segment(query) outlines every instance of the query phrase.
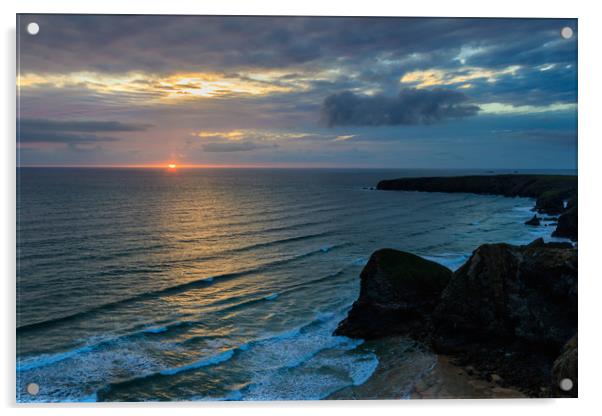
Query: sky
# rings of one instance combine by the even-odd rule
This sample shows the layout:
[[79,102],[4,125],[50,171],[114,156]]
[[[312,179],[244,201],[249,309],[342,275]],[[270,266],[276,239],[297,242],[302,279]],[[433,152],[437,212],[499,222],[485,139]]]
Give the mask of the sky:
[[[20,15],[18,30],[18,79],[17,153],[19,166],[160,166],[293,167],[577,169],[577,19],[512,19],[178,16]],[[25,31],[28,23],[38,22],[41,31],[33,37]],[[562,27],[572,27],[574,34],[569,40],[560,35]]]

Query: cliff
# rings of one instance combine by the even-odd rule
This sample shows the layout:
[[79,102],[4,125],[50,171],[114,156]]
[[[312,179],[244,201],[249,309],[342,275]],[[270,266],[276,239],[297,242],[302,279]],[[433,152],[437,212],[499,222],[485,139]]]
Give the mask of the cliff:
[[435,192],[489,194],[511,197],[527,197],[536,199],[534,210],[538,212],[554,216],[559,215],[558,225],[554,235],[577,240],[577,176],[563,175],[536,175],[509,174],[503,175],[409,178],[385,180],[380,181],[377,186],[378,190],[414,191]]
[[559,377],[575,379],[575,388],[562,394],[576,397],[576,343],[565,345],[577,333],[577,250],[568,243],[545,243],[540,239],[526,246],[517,246],[506,244],[485,244],[476,249],[466,263],[454,273],[434,263],[403,252],[387,249],[375,252],[362,272],[360,295],[345,320],[341,322],[335,333],[355,338],[371,338],[403,334],[421,341],[438,353],[449,354],[461,364],[474,366],[485,378],[496,378],[510,385],[519,387],[530,396],[558,396]]

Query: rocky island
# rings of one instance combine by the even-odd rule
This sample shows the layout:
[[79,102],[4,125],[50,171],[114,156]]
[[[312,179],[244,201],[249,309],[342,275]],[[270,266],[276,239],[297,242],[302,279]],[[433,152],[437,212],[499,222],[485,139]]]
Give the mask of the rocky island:
[[[498,388],[510,387],[529,397],[577,397],[577,249],[569,242],[545,243],[543,239],[538,239],[527,245],[519,246],[502,243],[482,245],[475,250],[465,264],[454,272],[441,265],[409,253],[391,249],[382,249],[373,253],[360,275],[360,294],[347,316],[334,333],[354,338],[371,339],[403,336],[414,340],[472,375],[492,383]],[[498,175],[439,178],[412,178],[381,181],[377,189],[440,192],[466,192],[537,198],[534,210],[549,215],[560,215],[555,235],[577,240],[577,182],[575,176],[518,175]],[[563,379],[570,379],[574,385],[566,390],[559,388]]]

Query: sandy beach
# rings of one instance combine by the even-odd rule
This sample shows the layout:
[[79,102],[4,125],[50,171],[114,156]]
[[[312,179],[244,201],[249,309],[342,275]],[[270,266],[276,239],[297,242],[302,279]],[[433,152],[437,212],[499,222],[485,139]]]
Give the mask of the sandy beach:
[[[493,398],[525,398],[526,396],[516,389],[501,386],[495,382],[490,382],[478,377],[470,367],[465,368],[455,365],[448,356],[433,354],[424,350],[417,344],[413,351],[407,349],[407,339],[400,337],[391,337],[382,340],[370,341],[365,346],[373,348],[379,359],[379,364],[376,370],[368,380],[362,385],[349,387],[332,394],[328,399],[346,400],[369,399],[470,399]],[[415,370],[415,378],[408,378],[408,372]]]

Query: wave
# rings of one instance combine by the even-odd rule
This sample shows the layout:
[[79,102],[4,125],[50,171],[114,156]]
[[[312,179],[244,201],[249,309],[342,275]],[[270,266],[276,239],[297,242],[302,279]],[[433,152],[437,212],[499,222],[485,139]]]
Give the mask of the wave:
[[[275,364],[277,370],[295,368],[310,360],[322,351],[326,349],[339,347],[343,350],[351,350],[362,344],[364,340],[353,340],[346,337],[330,335],[334,327],[330,327],[339,320],[340,315],[330,312],[316,314],[310,321],[304,324],[276,334],[268,334],[237,346],[228,348],[220,352],[180,366],[169,367],[123,380],[110,383],[98,391],[101,398],[113,391],[135,385],[143,381],[150,381],[158,378],[171,377],[184,373],[225,363],[242,354],[252,361],[262,355],[267,361],[260,361],[258,367],[263,371],[268,370]],[[269,360],[274,358],[275,350],[286,356],[286,360],[276,358],[272,365]],[[307,352],[305,346],[308,341],[315,346]],[[296,355],[290,348],[295,345]],[[237,394],[236,400],[243,398]],[[319,336],[317,337],[315,328],[317,328]],[[305,338],[305,345],[301,340]],[[325,338],[329,342],[324,342]]]
[[181,366],[167,368],[125,380],[113,382],[97,392],[104,395],[113,390],[125,387],[139,382],[144,380],[148,380],[160,377],[168,377],[195,370],[206,367],[217,365],[223,363],[232,359],[237,352],[249,351],[252,347],[258,343],[266,341],[281,340],[288,339],[296,336],[300,333],[302,326],[273,336],[248,342],[221,352]]
[[176,294],[195,288],[202,287],[211,284],[216,279],[232,279],[247,275],[264,271],[272,267],[278,266],[315,255],[328,252],[334,249],[349,245],[351,243],[341,243],[323,247],[298,254],[290,257],[269,262],[257,267],[241,271],[206,277],[176,285],[152,291],[141,293],[128,298],[106,303],[89,309],[68,315],[39,322],[27,324],[19,326],[16,330],[18,334],[23,332],[46,328],[49,326],[67,322],[85,317],[103,311],[111,310],[125,304]]
[[190,364],[178,367],[163,370],[158,373],[163,376],[172,376],[181,373],[209,366],[218,364],[230,360],[233,356],[235,350],[231,349],[210,357],[194,362]]
[[[198,326],[202,322],[196,320],[182,320],[169,323],[164,325],[150,324],[145,326],[140,329],[118,336],[104,338],[99,341],[95,342],[88,341],[85,345],[67,351],[56,353],[46,353],[31,357],[26,357],[18,361],[17,370],[19,372],[26,371],[51,365],[92,351],[100,347],[105,346],[128,339],[132,339],[142,335],[165,335],[176,329],[184,327]],[[263,301],[270,301],[278,299],[281,294],[293,291],[299,287],[307,286],[342,275],[346,268],[343,268],[336,272],[328,274],[314,280],[293,286],[282,292],[278,293],[274,292],[267,295],[263,295],[242,301],[218,310],[220,312],[231,311]],[[297,330],[293,330],[274,337],[274,339],[281,339],[295,335]],[[333,316],[330,313],[317,314],[316,323]],[[194,341],[200,338],[207,338],[207,336],[197,336],[181,341],[186,344]],[[234,298],[228,298],[227,301],[232,301]]]
[[50,354],[44,354],[34,357],[21,359],[17,358],[16,372],[23,372],[51,365],[56,363],[82,354],[94,350],[100,343],[99,344],[87,345],[60,353]]
[[307,221],[273,227],[269,228],[255,229],[237,232],[232,232],[232,230],[226,229],[222,233],[216,234],[205,235],[187,239],[182,239],[178,242],[193,243],[203,241],[207,239],[227,237],[229,238],[236,237],[242,237],[251,235],[255,235],[260,232],[263,234],[272,232],[296,230],[305,227],[309,226],[329,224],[331,221],[329,218],[324,220],[314,221]]
[[203,260],[216,258],[220,255],[238,253],[250,251],[261,248],[265,248],[280,244],[302,241],[315,238],[322,237],[330,235],[330,232],[326,231],[324,232],[316,233],[297,236],[284,238],[265,242],[258,243],[250,245],[232,249],[221,251],[212,256],[206,257],[202,257]]
[[[238,214],[224,217],[221,219],[227,219],[232,218],[243,217],[244,221],[234,222],[211,223],[211,227],[203,228],[202,231],[210,228],[221,229],[228,229],[232,227],[261,224],[276,222],[281,222],[293,218],[297,218],[301,216],[310,217],[316,214],[320,213],[338,211],[345,207],[337,206],[324,207],[324,202],[314,204],[305,206],[293,205],[295,206],[287,206],[283,209],[268,211],[262,211],[262,217],[257,217],[249,218],[248,213]],[[268,217],[272,214],[278,214],[281,213],[285,213],[288,215],[277,217]],[[184,239],[179,242],[187,242],[196,241],[197,239]],[[208,237],[214,237],[212,235]],[[202,237],[206,238],[207,236]]]
[[[191,371],[222,364],[232,359],[239,354],[245,353],[245,357],[255,357],[258,353],[266,359],[271,357],[271,352],[277,351],[287,359],[274,361],[275,370],[295,368],[304,364],[325,349],[336,348],[343,350],[353,349],[363,342],[359,340],[351,340],[345,337],[334,337],[330,335],[333,329],[332,324],[338,322],[349,305],[334,312],[318,312],[309,322],[289,330],[274,334],[268,334],[264,336],[189,363],[179,366],[154,369],[153,371],[97,388],[94,394],[87,392],[81,398],[77,388],[73,386],[62,392],[65,396],[44,398],[45,401],[76,401],[101,399],[111,390],[134,385],[141,381],[164,377],[171,377]],[[90,363],[91,368],[105,368],[104,362],[112,362],[115,356],[122,355],[124,350],[135,350],[132,344],[122,342],[127,338],[133,338],[141,334],[163,334],[169,326],[153,326],[149,325],[136,332],[117,337],[109,338],[65,352],[51,355],[50,354],[20,361],[17,371],[21,372],[51,365],[63,360],[76,359],[80,354],[85,356],[78,359],[77,363]],[[62,366],[67,372],[66,377],[71,380],[78,375],[70,373],[69,368],[80,368],[81,364],[74,365],[67,363]],[[157,363],[149,362],[141,367],[132,367],[139,370],[155,367]],[[88,374],[93,383],[103,382],[104,379],[98,379],[93,372]],[[243,397],[237,393],[224,399],[239,400]],[[272,367],[267,363],[262,363],[259,368]],[[189,322],[180,322],[175,325],[187,324]],[[55,366],[46,371],[55,371]],[[291,348],[295,349],[295,353],[291,355]],[[107,347],[97,352],[100,347]],[[38,373],[42,378],[44,373]],[[316,330],[319,334],[316,339]]]
[[154,327],[143,330],[142,333],[150,333],[155,334],[168,332],[167,331],[170,329],[166,326],[162,326],[164,327]]
[[137,330],[121,335],[104,337],[97,341],[94,338],[89,340],[81,346],[66,351],[55,353],[45,353],[33,356],[17,358],[17,372],[23,372],[48,366],[69,359],[76,358],[77,356],[92,352],[102,347],[114,345],[129,339],[134,339],[142,335],[164,334],[173,329],[187,326],[198,325],[199,321],[179,321],[163,326],[149,325]]

